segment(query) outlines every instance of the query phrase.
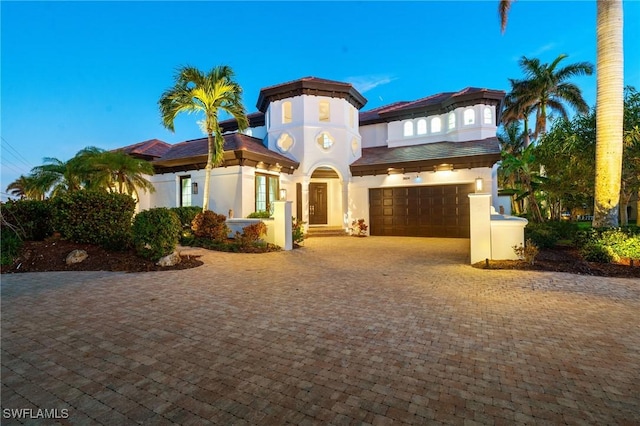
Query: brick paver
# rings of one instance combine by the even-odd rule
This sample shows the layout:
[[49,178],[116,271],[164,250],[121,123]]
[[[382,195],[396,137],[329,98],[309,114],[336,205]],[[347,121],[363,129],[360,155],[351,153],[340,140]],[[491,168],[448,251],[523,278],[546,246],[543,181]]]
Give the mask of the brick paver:
[[191,270],[134,274],[95,272],[2,275],[1,292],[2,424],[49,424],[53,421],[8,418],[10,409],[55,410],[69,414],[60,424],[261,424],[428,424],[640,424],[640,284],[637,280],[600,278],[557,273],[476,270],[467,265],[468,241],[418,238],[311,238],[295,251],[256,255],[204,252],[205,265]]

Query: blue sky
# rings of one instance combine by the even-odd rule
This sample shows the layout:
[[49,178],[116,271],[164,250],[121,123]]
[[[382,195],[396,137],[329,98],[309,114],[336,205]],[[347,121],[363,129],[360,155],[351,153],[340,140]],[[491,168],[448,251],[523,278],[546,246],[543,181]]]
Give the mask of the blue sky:
[[[455,91],[470,86],[509,90],[508,79],[522,77],[517,61],[523,55],[550,62],[563,52],[570,56],[563,62],[596,61],[595,36],[596,3],[592,1],[518,1],[513,4],[506,33],[500,33],[496,1],[394,2],[1,2],[1,127],[2,145],[0,190],[49,156],[67,160],[86,145],[111,149],[155,138],[174,143],[202,136],[193,115],[177,119],[175,134],[162,127],[156,102],[164,90],[172,85],[175,68],[188,64],[206,70],[223,63],[232,67],[244,92],[244,102],[248,112],[254,112],[260,88],[308,76],[352,82],[368,100],[364,110],[401,100],[413,100],[444,91]],[[625,83],[640,88],[640,8],[639,1],[625,1]],[[576,79],[589,105],[595,105],[595,76]]]

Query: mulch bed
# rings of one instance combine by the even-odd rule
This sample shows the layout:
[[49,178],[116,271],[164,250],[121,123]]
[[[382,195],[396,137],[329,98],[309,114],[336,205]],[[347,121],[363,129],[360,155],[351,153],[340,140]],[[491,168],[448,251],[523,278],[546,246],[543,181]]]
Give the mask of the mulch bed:
[[524,261],[514,260],[489,260],[488,267],[485,260],[472,265],[473,267],[481,269],[501,269],[546,271],[563,272],[575,274],[607,277],[640,278],[640,262],[636,261],[632,267],[629,259],[623,259],[618,263],[611,263],[607,264],[601,263],[588,262],[583,259],[575,248],[571,247],[557,247],[552,249],[544,249],[540,251],[533,265]]
[[[115,251],[108,251],[98,246],[87,244],[80,244],[58,239],[43,241],[29,241],[25,242],[20,255],[12,265],[2,266],[1,273],[61,271],[113,271],[136,272],[179,270],[193,268],[204,264],[197,258],[201,256],[181,256],[181,262],[173,267],[162,267],[155,265],[155,262],[139,257],[132,251],[119,252]],[[82,263],[67,265],[65,261],[68,254],[75,249],[85,250],[89,256]]]

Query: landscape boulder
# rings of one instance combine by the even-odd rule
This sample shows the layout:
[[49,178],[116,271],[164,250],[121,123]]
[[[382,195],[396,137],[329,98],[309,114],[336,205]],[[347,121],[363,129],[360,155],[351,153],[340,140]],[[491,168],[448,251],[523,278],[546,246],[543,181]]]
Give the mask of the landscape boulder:
[[156,265],[164,267],[171,266],[173,266],[179,263],[180,263],[181,259],[179,254],[176,250],[174,252],[170,254],[159,259]]
[[68,254],[65,261],[67,265],[70,265],[83,262],[88,256],[87,252],[85,250],[75,249]]

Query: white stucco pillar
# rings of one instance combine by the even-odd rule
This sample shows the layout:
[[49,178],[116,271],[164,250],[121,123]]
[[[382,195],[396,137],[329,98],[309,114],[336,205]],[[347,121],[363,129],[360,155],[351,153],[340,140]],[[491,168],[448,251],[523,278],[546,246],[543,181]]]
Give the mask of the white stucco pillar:
[[491,258],[491,195],[486,193],[480,193],[476,194],[469,194],[470,204],[470,260],[471,264]]
[[292,233],[292,201],[274,201],[274,211],[273,215],[274,219],[274,243],[279,246],[284,250],[292,250],[293,246]]
[[348,193],[348,182],[344,180],[341,181],[342,195],[342,226],[344,230],[348,229],[350,224],[349,221],[350,220],[349,216]]
[[309,226],[309,188],[310,178],[306,175],[301,182],[301,198],[302,218],[297,219],[302,219],[305,224],[304,227],[304,232],[307,233]]

